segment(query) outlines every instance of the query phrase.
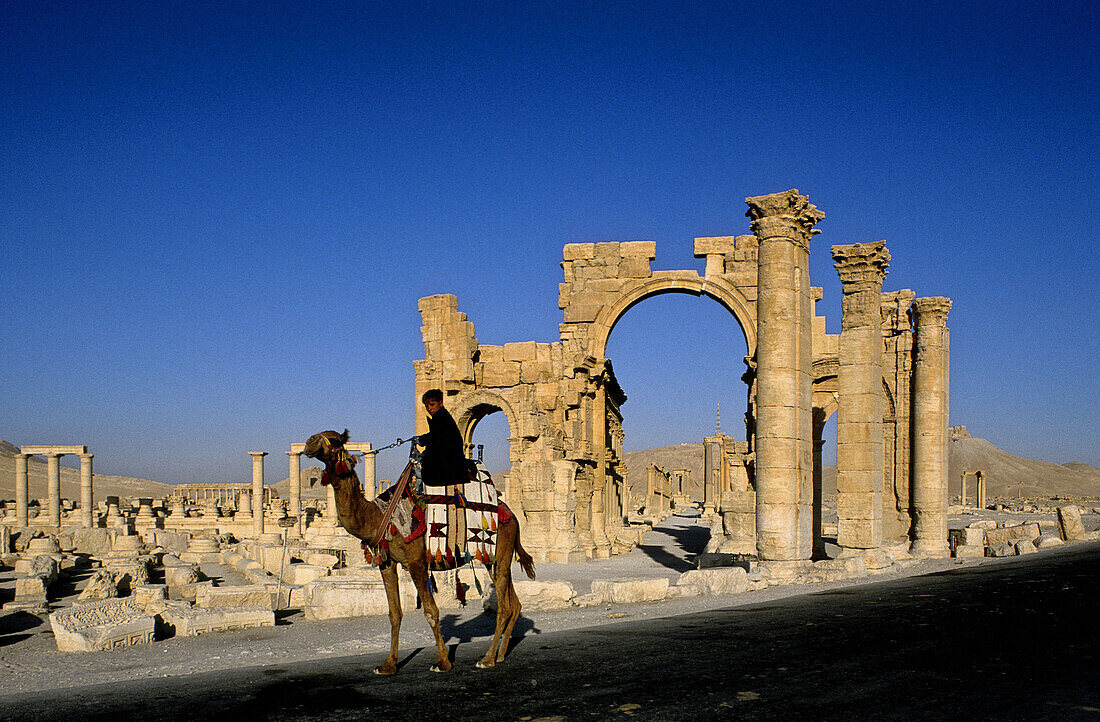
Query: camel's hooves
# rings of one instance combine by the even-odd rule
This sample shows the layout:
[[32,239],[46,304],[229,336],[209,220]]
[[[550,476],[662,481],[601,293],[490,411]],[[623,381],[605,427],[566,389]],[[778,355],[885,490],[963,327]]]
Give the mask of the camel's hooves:
[[438,665],[432,665],[430,668],[431,671],[440,673],[449,672],[451,667],[443,667],[437,664]]
[[481,669],[491,668],[491,667],[495,666],[495,663],[489,663],[484,660],[480,660],[476,663],[475,667]]
[[382,675],[386,676],[396,674],[396,668],[390,669],[383,667],[379,667],[374,670],[375,675]]

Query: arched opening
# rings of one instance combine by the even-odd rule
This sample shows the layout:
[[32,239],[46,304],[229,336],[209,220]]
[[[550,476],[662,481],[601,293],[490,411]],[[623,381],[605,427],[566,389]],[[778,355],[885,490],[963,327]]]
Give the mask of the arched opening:
[[[609,315],[603,353],[614,365],[615,375],[627,399],[621,408],[624,458],[632,512],[653,518],[647,507],[668,518],[669,510],[661,496],[662,489],[672,497],[672,513],[684,507],[702,509],[707,499],[706,481],[711,464],[705,463],[704,442],[720,433],[730,443],[723,443],[722,459],[714,469],[725,463],[741,463],[726,451],[748,450],[745,419],[748,403],[745,360],[753,347],[754,332],[745,330],[745,322],[728,303],[698,298],[703,295],[697,288],[681,288],[665,285],[626,295],[614,307],[618,315]],[[705,546],[710,536],[709,523],[700,523],[689,537]],[[748,485],[748,470],[742,465],[741,472]]]
[[515,412],[506,399],[496,393],[485,391],[478,391],[462,398],[452,413],[467,449],[467,457],[476,459],[480,456],[505,500],[514,501],[508,487],[513,458],[513,445],[518,442],[515,431]]

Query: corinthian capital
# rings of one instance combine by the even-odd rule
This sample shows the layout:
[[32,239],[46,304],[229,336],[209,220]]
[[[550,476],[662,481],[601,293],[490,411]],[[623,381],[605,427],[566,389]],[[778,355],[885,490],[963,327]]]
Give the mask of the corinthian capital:
[[885,240],[871,243],[862,243],[831,246],[832,254],[845,294],[870,289],[881,290],[881,285],[887,273],[887,268],[891,257],[885,246]]
[[915,326],[945,326],[948,313],[952,305],[951,299],[944,297],[923,297],[914,299],[912,306],[912,310]]
[[750,226],[754,234],[761,240],[778,237],[787,238],[808,249],[810,238],[819,231],[812,226],[824,218],[824,214],[820,211],[795,189],[784,192],[755,197],[751,197],[744,199],[749,208],[746,214],[750,219]]

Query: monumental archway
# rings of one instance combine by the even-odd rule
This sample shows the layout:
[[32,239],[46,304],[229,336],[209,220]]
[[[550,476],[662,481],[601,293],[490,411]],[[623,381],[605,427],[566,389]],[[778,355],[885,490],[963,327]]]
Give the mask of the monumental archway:
[[[621,404],[627,400],[605,355],[610,332],[626,311],[646,298],[671,292],[710,296],[731,312],[746,338],[749,411],[748,449],[740,452],[753,487],[736,498],[753,506],[755,548],[761,560],[807,560],[812,555],[816,508],[813,461],[815,407],[820,425],[836,408],[839,428],[872,431],[866,436],[838,434],[838,468],[855,481],[841,513],[842,544],[855,551],[883,544],[884,508],[912,509],[914,550],[940,554],[946,547],[941,498],[946,478],[946,299],[914,299],[912,292],[881,293],[889,255],[881,242],[832,247],[845,294],[841,334],[826,334],[824,320],[813,313],[821,291],[809,285],[809,244],[823,215],[795,190],[746,199],[752,235],[695,238],[694,255],[705,260],[705,270],[653,271],[654,242],[571,243],[563,247],[558,304],[563,313],[559,341],[482,345],[453,295],[420,298],[425,358],[414,363],[417,397],[429,388],[442,388],[467,442],[478,420],[499,409],[509,420],[513,486],[524,510],[525,544],[537,559],[556,562],[604,556],[637,544],[639,531],[625,522],[629,501],[623,483]],[[879,379],[886,380],[894,410],[892,431],[884,430],[884,403]],[[909,408],[925,410],[911,451]],[[816,372],[814,361],[830,357],[837,360],[828,380]],[[883,446],[894,441],[895,464],[884,464]],[[914,379],[921,379],[925,393],[911,396]],[[889,474],[900,489],[885,496]],[[426,431],[426,421],[417,415],[418,432]]]

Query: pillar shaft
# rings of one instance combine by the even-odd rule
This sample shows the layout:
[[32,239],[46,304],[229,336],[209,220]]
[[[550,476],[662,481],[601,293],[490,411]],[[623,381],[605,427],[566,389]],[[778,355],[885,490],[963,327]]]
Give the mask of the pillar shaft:
[[60,454],[47,453],[47,500],[50,526],[60,527],[61,516],[60,499]]
[[15,485],[16,507],[16,522],[19,527],[26,527],[29,523],[28,500],[28,454],[20,453],[15,456]]
[[812,502],[812,420],[809,415],[810,350],[808,264],[809,241],[814,232],[813,225],[824,216],[795,190],[747,199],[752,230],[759,240],[756,362],[757,385],[755,409],[756,424],[757,550],[761,560],[810,559],[812,550],[810,506]]
[[884,463],[882,370],[883,362],[883,344],[881,326],[881,290],[890,256],[883,241],[873,243],[832,246],[832,252],[843,287],[842,329],[839,341],[837,453],[837,479],[838,545],[850,549],[867,549],[881,546],[883,534],[883,467]]
[[81,464],[80,470],[81,484],[80,517],[84,528],[90,528],[94,526],[93,485],[93,454],[80,454]]
[[914,521],[912,551],[921,555],[938,556],[948,554],[946,531],[947,478],[948,468],[946,455],[947,423],[947,378],[946,318],[952,302],[944,297],[917,298],[913,304],[915,354],[912,385],[913,395],[912,502]]
[[300,536],[303,532],[301,516],[301,452],[286,452],[289,458],[289,502],[288,515],[296,519],[296,525],[291,528],[291,533]]
[[376,456],[377,452],[372,450],[364,451],[363,462],[363,484],[364,492],[372,498],[377,495],[378,491],[377,487]]
[[258,537],[264,533],[264,509],[263,505],[264,495],[264,458],[268,452],[249,452],[252,457],[252,486],[253,536]]

